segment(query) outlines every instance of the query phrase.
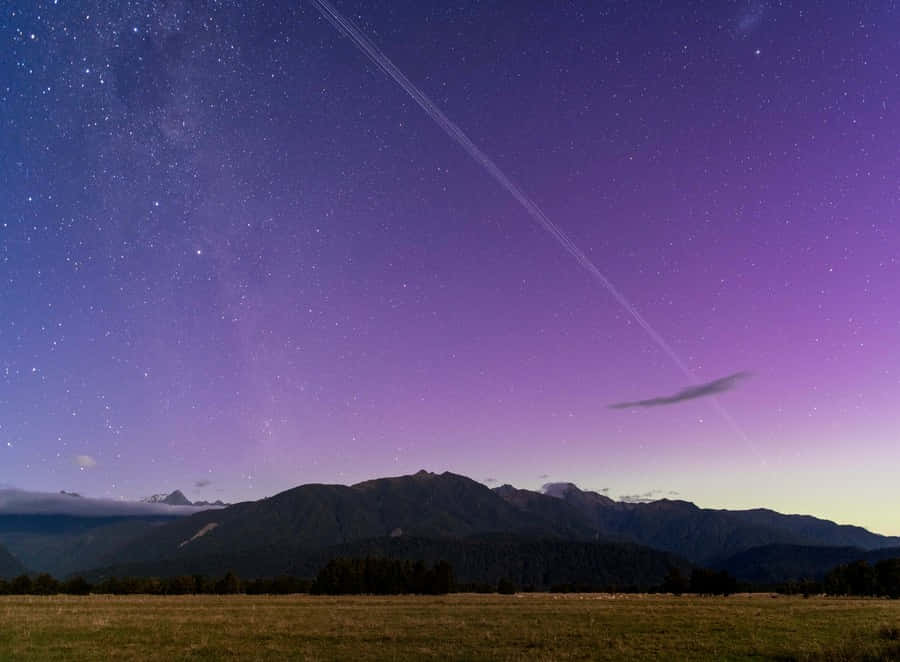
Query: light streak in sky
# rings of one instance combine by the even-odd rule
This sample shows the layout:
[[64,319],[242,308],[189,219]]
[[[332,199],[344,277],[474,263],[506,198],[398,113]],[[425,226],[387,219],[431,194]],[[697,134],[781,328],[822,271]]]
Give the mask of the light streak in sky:
[[[692,384],[700,384],[698,379],[665,339],[643,316],[631,302],[555,222],[484,152],[420,89],[353,23],[345,17],[327,0],[309,0],[319,12],[340,32],[345,35],[380,69],[394,80],[431,118],[505,189],[516,199],[534,221],[550,234],[576,261],[579,265],[598,281],[672,361]],[[746,435],[718,401],[714,401],[714,406],[734,431],[747,441]]]

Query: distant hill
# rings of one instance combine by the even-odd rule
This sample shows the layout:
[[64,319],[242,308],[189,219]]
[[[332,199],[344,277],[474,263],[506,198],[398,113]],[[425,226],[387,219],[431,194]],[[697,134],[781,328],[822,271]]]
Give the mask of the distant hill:
[[73,515],[0,514],[0,543],[25,562],[30,570],[37,572],[46,572],[61,578],[79,570],[100,565],[120,547],[152,529],[172,520],[175,516],[123,517],[88,517]]
[[724,569],[740,580],[757,584],[776,584],[791,580],[821,580],[826,573],[838,565],[860,560],[865,560],[873,564],[888,558],[900,558],[900,547],[869,550],[853,547],[835,547],[788,545],[767,545],[746,550],[714,564],[717,569]]
[[0,579],[10,579],[18,576],[26,572],[25,567],[5,548],[0,545]]
[[883,536],[869,531],[862,527],[850,525],[840,525],[833,522],[806,515],[786,515],[767,509],[753,509],[734,511],[721,510],[714,512],[726,513],[737,520],[747,524],[785,531],[793,535],[806,540],[810,545],[855,546],[867,549],[875,549],[887,547],[900,547],[900,537]]
[[84,497],[74,492],[32,492],[10,488],[0,488],[0,545],[4,546],[34,572],[47,572],[60,577],[72,572],[100,565],[120,547],[163,523],[210,508],[216,508],[216,504],[185,505],[177,492],[153,503]]
[[[842,525],[805,515],[785,515],[766,509],[737,511],[702,509],[687,501],[664,499],[647,503],[616,502],[603,495],[581,490],[570,483],[553,485],[553,497],[571,505],[593,529],[599,539],[628,540],[677,554],[697,563],[708,564],[752,548],[765,545],[782,544],[858,547],[864,549],[900,546],[900,538],[881,536],[860,527]],[[530,512],[545,513],[548,507],[538,497],[547,495],[503,486],[495,490],[500,496]]]

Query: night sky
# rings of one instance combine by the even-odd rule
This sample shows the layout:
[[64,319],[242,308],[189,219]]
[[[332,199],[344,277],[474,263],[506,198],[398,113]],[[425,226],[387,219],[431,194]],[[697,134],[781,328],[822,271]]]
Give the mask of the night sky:
[[429,469],[530,488],[566,480],[615,496],[684,498],[709,507],[765,507],[812,514],[900,535],[896,476],[900,452],[900,8],[885,2],[450,2],[428,0],[342,1],[335,5],[553,220],[672,350],[673,358],[604,287],[402,89],[308,3],[182,1],[0,2],[0,485],[129,499],[179,488],[194,499],[256,499],[306,482],[350,482]]

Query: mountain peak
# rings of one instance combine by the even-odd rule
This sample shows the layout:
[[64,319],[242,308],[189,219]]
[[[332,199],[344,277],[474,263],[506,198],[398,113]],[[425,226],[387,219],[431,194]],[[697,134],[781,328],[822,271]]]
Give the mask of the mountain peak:
[[177,489],[168,494],[155,494],[141,499],[142,502],[149,503],[157,503],[176,506],[189,506],[193,505],[191,501],[187,499],[181,491]]
[[568,482],[556,482],[554,483],[545,483],[541,488],[541,492],[546,495],[562,499],[571,492],[580,493],[581,491],[574,483]]
[[187,499],[183,493],[179,490],[175,490],[166,497],[162,502],[171,505],[192,505],[192,502]]

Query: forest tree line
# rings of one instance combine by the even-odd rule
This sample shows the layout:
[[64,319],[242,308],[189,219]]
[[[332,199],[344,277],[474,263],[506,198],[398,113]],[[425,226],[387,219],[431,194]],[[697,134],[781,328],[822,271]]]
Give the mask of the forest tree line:
[[828,572],[822,580],[795,580],[782,583],[776,588],[780,594],[801,594],[805,596],[823,594],[838,596],[883,597],[895,599],[900,598],[900,558],[883,559],[873,565],[864,559],[838,565]]
[[[92,584],[80,576],[61,581],[45,573],[34,576],[23,574],[9,581],[0,579],[0,595],[110,594],[123,595],[147,594],[155,595],[220,594],[288,594],[305,593],[334,595],[343,594],[444,594],[461,588],[471,590],[469,585],[457,586],[450,563],[440,561],[429,567],[423,562],[372,558],[360,559],[338,559],[328,562],[313,581],[289,576],[243,580],[233,572],[227,572],[222,578],[214,578],[204,575],[185,575],[161,578],[151,577],[110,577]],[[498,588],[503,589],[505,584],[501,581]],[[485,588],[497,590],[496,586]]]
[[840,565],[829,572],[825,577],[823,584],[824,592],[834,595],[874,596],[894,598],[900,598],[900,558],[881,560],[873,565],[864,560]]
[[[435,595],[453,592],[508,593],[535,591],[533,586],[518,586],[507,578],[502,578],[496,583],[463,583],[456,581],[451,563],[439,561],[429,567],[426,562],[368,557],[333,559],[321,568],[314,580],[285,576],[244,580],[231,571],[218,578],[198,574],[169,577],[111,577],[92,583],[79,576],[60,581],[46,573],[35,575],[23,574],[11,580],[0,579],[0,595],[109,594],[128,595],[141,594],[162,595],[217,594],[283,595],[301,593],[332,595],[351,594],[414,594]],[[828,572],[823,581],[794,581],[781,584],[779,592],[791,594],[819,594],[900,598],[900,558],[881,560],[873,565],[864,560],[839,565]],[[741,585],[727,572],[695,567],[688,576],[673,566],[661,586],[653,591],[673,594],[728,595],[741,590],[753,590],[753,586]],[[549,587],[551,592],[634,592],[637,588],[602,586],[583,584],[559,584]]]

